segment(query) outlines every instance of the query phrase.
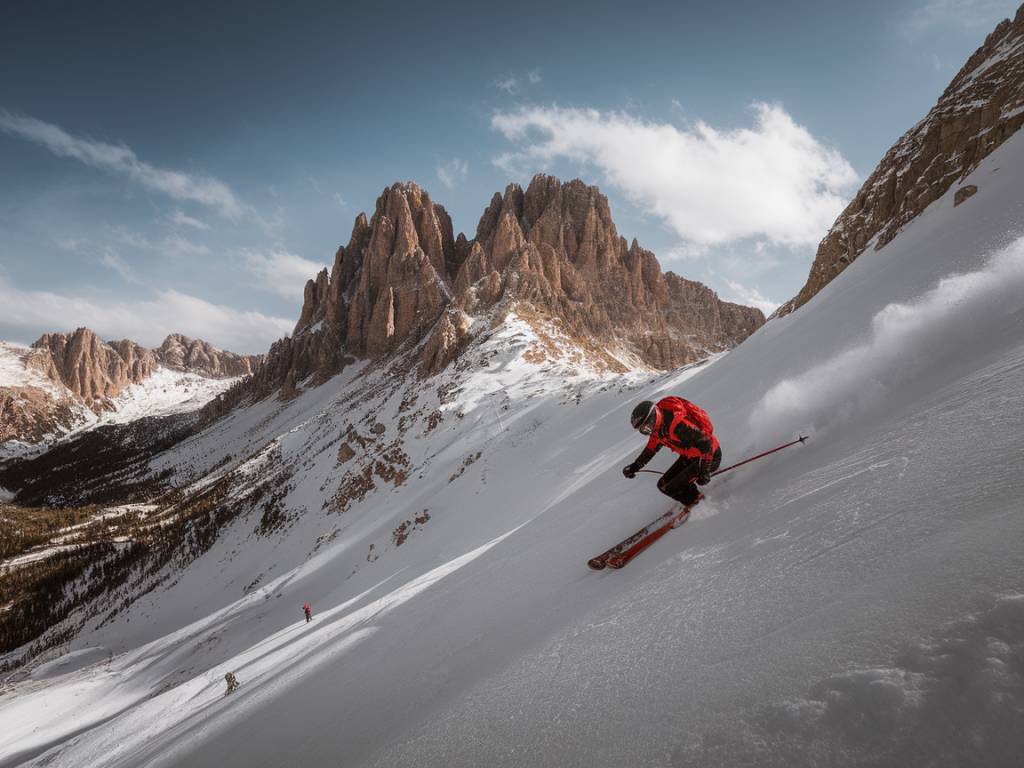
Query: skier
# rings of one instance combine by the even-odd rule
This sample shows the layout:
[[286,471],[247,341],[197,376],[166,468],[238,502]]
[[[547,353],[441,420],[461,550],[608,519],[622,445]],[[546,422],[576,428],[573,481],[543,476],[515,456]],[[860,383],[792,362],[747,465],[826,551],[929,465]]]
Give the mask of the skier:
[[311,606],[307,601],[303,606],[303,610],[306,619],[306,623],[310,622],[312,618],[312,611]]
[[649,437],[647,445],[634,461],[622,469],[624,477],[631,479],[649,462],[661,447],[665,446],[680,456],[658,481],[657,486],[661,492],[688,507],[696,505],[704,496],[696,486],[708,484],[711,475],[720,465],[723,456],[717,439],[713,434],[713,426],[706,412],[692,403],[680,397],[666,397],[656,403],[644,401],[635,407],[631,415],[631,426]]

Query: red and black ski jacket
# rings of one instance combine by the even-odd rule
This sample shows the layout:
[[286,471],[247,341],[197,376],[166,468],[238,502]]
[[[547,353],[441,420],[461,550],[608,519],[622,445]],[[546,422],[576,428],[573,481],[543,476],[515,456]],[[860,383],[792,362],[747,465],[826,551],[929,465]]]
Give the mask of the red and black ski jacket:
[[682,398],[676,397],[666,397],[656,403],[657,410],[656,423],[646,446],[634,463],[639,469],[647,464],[663,445],[681,456],[699,460],[702,470],[707,470],[711,467],[713,456],[720,446],[713,432],[713,425],[707,413],[696,405]]

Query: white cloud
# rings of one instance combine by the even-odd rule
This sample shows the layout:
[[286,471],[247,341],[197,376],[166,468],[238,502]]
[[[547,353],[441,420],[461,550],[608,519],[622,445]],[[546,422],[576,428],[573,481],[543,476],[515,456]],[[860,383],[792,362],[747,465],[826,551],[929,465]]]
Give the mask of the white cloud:
[[162,238],[156,245],[156,249],[170,256],[177,257],[181,257],[201,255],[208,255],[211,251],[206,245],[192,242],[186,238],[178,236]]
[[152,245],[148,239],[142,234],[123,227],[115,227],[110,230],[111,238],[122,244],[138,249],[151,249]]
[[210,226],[206,223],[196,218],[189,216],[178,208],[170,218],[172,224],[179,226],[186,226],[205,231],[209,230]]
[[449,163],[445,164],[438,163],[436,167],[436,173],[438,178],[445,187],[452,190],[456,185],[466,179],[468,172],[468,163],[458,158],[453,158]]
[[710,251],[710,247],[706,244],[690,242],[685,242],[671,247],[665,254],[664,258],[665,262],[679,261],[686,262],[696,262],[705,259],[708,255]]
[[951,28],[956,29],[989,29],[1002,19],[1008,17],[1013,17],[1018,4],[1017,0],[928,0],[913,9],[899,24],[900,31],[909,39],[916,39],[935,30]]
[[105,339],[129,338],[148,346],[158,346],[169,333],[177,332],[204,339],[221,348],[242,353],[263,353],[272,342],[291,331],[295,321],[265,315],[255,311],[241,311],[172,290],[161,291],[152,299],[123,301],[72,296],[45,291],[22,291],[0,276],[0,337],[34,337],[46,331],[66,331],[85,325]]
[[341,194],[337,192],[333,192],[333,198],[339,207],[339,208],[344,209],[347,207],[347,203]]
[[726,279],[726,283],[733,295],[722,298],[726,301],[755,307],[768,316],[778,308],[780,302],[774,302],[764,296],[755,288],[750,288],[734,280]]
[[594,165],[604,173],[608,183],[624,192],[636,205],[660,217],[687,243],[719,245],[755,236],[776,245],[816,245],[845,205],[845,192],[857,179],[857,174],[837,150],[825,146],[777,104],[756,103],[754,127],[720,131],[700,121],[688,129],[638,119],[624,113],[568,108],[528,106],[492,115],[491,126],[519,147],[494,159],[496,164],[506,169],[535,171],[558,159]]
[[140,250],[149,251],[176,258],[207,255],[211,252],[209,247],[203,244],[194,242],[180,235],[166,236],[158,240],[152,241],[142,234],[122,227],[112,229],[111,237],[119,244]]
[[124,145],[115,145],[73,136],[58,126],[32,117],[16,115],[0,109],[0,131],[40,144],[58,156],[74,158],[87,165],[126,176],[147,189],[160,192],[178,200],[189,200],[205,205],[232,219],[241,215],[243,208],[229,187],[223,182],[212,177],[198,176],[175,170],[159,168],[140,160],[130,148]]
[[536,84],[541,82],[542,80],[541,72],[540,68],[535,68],[527,73],[527,77],[528,81],[532,84]]
[[81,238],[68,237],[66,238],[62,238],[56,241],[56,244],[62,249],[72,251],[77,251],[87,242]]
[[135,283],[139,282],[132,268],[121,257],[114,249],[106,248],[100,260],[103,265],[112,270],[122,277],[126,282]]
[[500,78],[494,82],[495,87],[510,94],[514,94],[518,92],[519,88],[519,83],[518,78],[514,75],[510,75],[505,78]]
[[247,250],[241,252],[245,267],[257,280],[257,284],[262,288],[287,299],[302,298],[306,282],[314,277],[323,269],[328,268],[328,265],[312,261],[280,249],[273,249],[266,251]]

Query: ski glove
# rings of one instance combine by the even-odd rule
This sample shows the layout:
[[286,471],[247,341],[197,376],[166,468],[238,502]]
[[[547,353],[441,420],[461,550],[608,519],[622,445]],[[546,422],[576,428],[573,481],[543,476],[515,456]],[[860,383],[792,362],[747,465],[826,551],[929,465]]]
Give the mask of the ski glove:
[[637,463],[633,463],[628,465],[622,469],[622,473],[626,478],[631,479],[635,478],[637,472],[639,471],[640,467]]
[[707,472],[702,470],[696,479],[696,483],[702,486],[707,484],[710,482],[711,478],[710,474]]

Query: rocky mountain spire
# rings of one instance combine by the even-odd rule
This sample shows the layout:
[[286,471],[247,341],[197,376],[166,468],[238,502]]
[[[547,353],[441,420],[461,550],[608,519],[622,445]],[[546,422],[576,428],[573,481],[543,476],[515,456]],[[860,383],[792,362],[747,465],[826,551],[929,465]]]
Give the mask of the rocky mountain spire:
[[56,383],[61,384],[93,410],[98,411],[106,409],[110,400],[130,385],[139,383],[151,376],[159,365],[212,378],[231,378],[250,374],[260,360],[261,356],[245,356],[219,350],[202,340],[194,340],[179,334],[169,335],[157,350],[148,349],[130,340],[105,342],[89,329],[82,327],[70,334],[56,333],[43,334],[32,346],[37,352],[32,359],[32,366]]
[[109,344],[104,342],[89,329],[82,327],[70,334],[54,333],[45,334],[33,344],[33,348],[48,350],[53,363],[53,370],[62,384],[91,407],[98,408],[108,399],[117,395],[126,387],[151,375],[158,362],[152,352],[126,340]]
[[301,381],[322,382],[355,358],[380,359],[422,343],[417,354],[422,375],[430,375],[444,368],[470,339],[471,318],[489,316],[489,323],[500,322],[503,310],[513,310],[539,323],[551,321],[604,366],[625,370],[627,362],[662,369],[678,366],[737,344],[764,322],[763,315],[756,309],[723,302],[707,287],[661,271],[655,255],[618,236],[607,200],[597,188],[576,180],[567,183],[543,174],[535,177],[525,192],[516,183],[495,194],[481,216],[474,239],[454,237],[450,216],[413,182],[397,183],[384,190],[369,221],[363,213],[356,219],[348,245],[338,248],[330,274],[325,270],[306,284],[302,310],[293,335],[275,343],[252,385],[261,396],[281,387],[287,397]]
[[242,355],[217,349],[204,340],[190,338],[181,334],[171,334],[166,337],[161,346],[153,351],[158,362],[170,369],[194,373],[211,378],[231,378],[250,375],[259,362],[262,356]]
[[[776,316],[786,315],[806,303],[871,245],[878,250],[894,238],[899,230],[966,176],[986,157],[1024,124],[1024,6],[1020,6],[1014,19],[1001,22],[961,69],[924,119],[901,137],[888,152],[820,243],[807,280],[799,294],[776,311]],[[958,205],[979,190],[975,187],[958,190],[953,203]]]
[[452,296],[450,274],[458,265],[451,220],[442,206],[432,202],[428,194],[411,182],[393,184],[378,198],[375,211],[369,222],[363,213],[356,218],[348,245],[338,249],[330,275],[324,270],[306,284],[302,310],[292,336],[274,343],[264,367],[255,378],[254,385],[261,395],[283,386],[288,393],[297,383],[312,375],[317,383],[326,379],[355,357],[381,359],[408,338],[419,339],[435,324]]
[[760,311],[720,301],[711,289],[669,273],[663,274],[655,255],[641,248],[635,240],[630,244],[617,233],[606,196],[579,180],[563,183],[553,176],[536,175],[525,192],[517,185],[510,185],[503,196],[496,195],[482,216],[468,256],[455,279],[456,302],[462,311],[471,314],[505,299],[524,303],[543,315],[559,321],[563,331],[587,345],[602,346],[612,359],[633,356],[652,368],[669,369],[738,343],[764,322]]

